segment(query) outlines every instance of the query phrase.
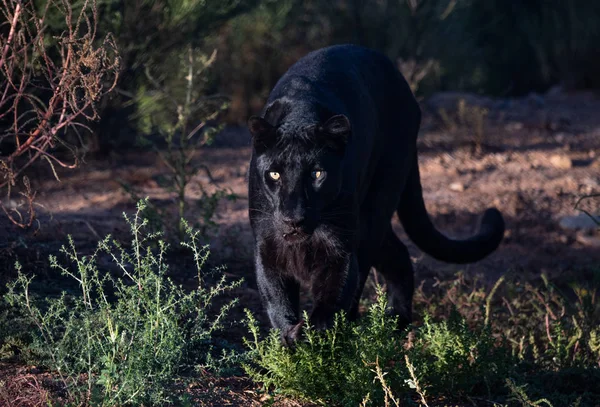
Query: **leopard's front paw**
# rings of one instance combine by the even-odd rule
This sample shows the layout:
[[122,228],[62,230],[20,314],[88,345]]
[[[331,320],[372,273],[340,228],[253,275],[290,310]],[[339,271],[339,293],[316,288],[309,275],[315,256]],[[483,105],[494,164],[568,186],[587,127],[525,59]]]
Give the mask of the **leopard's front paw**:
[[302,328],[305,322],[306,321],[302,320],[294,325],[290,326],[282,332],[281,337],[282,335],[282,341],[285,345],[289,347],[293,347],[296,341],[299,340],[302,334]]

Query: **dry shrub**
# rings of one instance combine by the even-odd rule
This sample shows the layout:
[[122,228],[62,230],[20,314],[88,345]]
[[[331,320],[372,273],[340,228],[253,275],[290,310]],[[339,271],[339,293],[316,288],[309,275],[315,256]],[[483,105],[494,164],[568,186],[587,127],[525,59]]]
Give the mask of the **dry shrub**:
[[[44,158],[56,176],[54,165],[73,169],[78,163],[77,145],[67,142],[63,137],[70,131],[81,143],[83,133],[90,130],[88,123],[99,118],[96,103],[115,87],[119,69],[119,59],[113,38],[110,34],[101,39],[97,38],[96,29],[98,19],[96,0],[49,0],[41,6],[32,0],[0,0],[2,19],[6,21],[0,27],[0,188],[7,189],[9,195],[23,171],[38,159]],[[22,227],[30,226],[34,218],[33,214],[23,216],[17,213],[15,208],[9,210],[0,202],[12,222]],[[73,153],[74,161],[66,162],[54,155],[57,144],[65,147]],[[64,19],[64,30],[58,33],[50,31],[48,21],[57,18]],[[34,197],[30,188],[26,188],[25,198],[31,203]],[[34,207],[29,203],[28,211]]]

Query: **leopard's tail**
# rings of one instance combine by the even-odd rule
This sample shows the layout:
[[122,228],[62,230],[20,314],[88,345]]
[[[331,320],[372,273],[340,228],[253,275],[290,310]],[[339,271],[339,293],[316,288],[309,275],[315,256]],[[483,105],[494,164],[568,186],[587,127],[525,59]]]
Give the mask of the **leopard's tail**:
[[485,211],[481,219],[478,232],[474,235],[465,239],[452,239],[439,232],[433,224],[427,212],[423,198],[417,159],[414,157],[413,165],[405,186],[397,211],[402,224],[408,236],[421,250],[439,260],[451,263],[468,263],[477,261],[487,256],[497,248],[502,240],[505,228],[504,220],[500,212],[495,208],[490,208]]

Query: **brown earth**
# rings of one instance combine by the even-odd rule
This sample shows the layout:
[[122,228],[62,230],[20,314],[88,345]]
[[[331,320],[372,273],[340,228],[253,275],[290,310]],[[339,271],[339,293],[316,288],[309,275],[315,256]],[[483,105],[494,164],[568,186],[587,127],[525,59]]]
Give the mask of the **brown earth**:
[[[600,99],[592,94],[568,95],[560,93],[543,97],[535,95],[521,99],[494,100],[470,95],[444,94],[424,105],[425,114],[419,143],[421,176],[426,204],[435,224],[451,236],[466,236],[475,231],[478,216],[486,207],[496,206],[503,212],[507,226],[504,242],[498,250],[483,261],[467,266],[447,265],[420,253],[405,236],[399,223],[394,219],[394,227],[414,256],[418,282],[446,278],[461,270],[469,274],[484,274],[490,282],[509,271],[528,279],[544,273],[564,284],[586,278],[600,265],[600,250],[597,232],[565,229],[558,225],[562,217],[580,214],[573,206],[581,196],[600,193]],[[167,171],[153,152],[133,151],[102,158],[89,157],[81,168],[71,171],[58,171],[59,183],[45,166],[37,169],[36,182],[39,226],[25,230],[15,227],[4,217],[0,217],[0,283],[14,276],[13,262],[19,258],[26,272],[34,272],[51,279],[52,275],[47,266],[47,254],[55,253],[70,233],[83,252],[92,250],[98,238],[108,233],[127,240],[127,228],[123,221],[122,212],[132,213],[136,206],[119,182],[125,183],[164,208],[174,208],[173,195],[160,186],[160,177]],[[250,154],[249,137],[243,129],[228,128],[216,146],[198,151],[196,161],[210,167],[215,182],[240,196],[235,202],[222,201],[215,219],[219,226],[210,236],[213,264],[226,264],[231,278],[244,277],[244,284],[237,292],[242,308],[247,307],[259,314],[262,326],[266,328],[252,271],[252,237],[247,218],[247,197],[246,176]],[[247,378],[230,378],[199,385],[193,394],[211,389],[216,405],[259,405],[266,400]],[[45,390],[43,373],[31,374],[31,367],[0,365],[0,380],[13,384],[22,390],[37,386]],[[465,97],[470,105],[487,109],[484,126],[479,133],[453,109],[460,97]],[[200,172],[187,190],[191,206],[186,217],[193,221],[199,216],[193,204],[201,196],[199,184],[208,185],[211,180]],[[176,260],[174,274],[183,281],[191,279],[194,273]],[[589,212],[600,213],[600,198],[590,198],[582,204]],[[299,405],[292,401],[280,401],[281,405]],[[18,208],[19,199],[7,204]],[[440,118],[442,108],[447,114]]]

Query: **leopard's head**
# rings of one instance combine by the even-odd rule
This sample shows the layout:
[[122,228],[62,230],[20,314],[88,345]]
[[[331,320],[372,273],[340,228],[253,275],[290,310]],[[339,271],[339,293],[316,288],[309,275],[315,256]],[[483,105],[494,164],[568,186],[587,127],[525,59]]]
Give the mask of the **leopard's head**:
[[332,115],[321,123],[283,122],[274,124],[265,118],[254,116],[249,119],[248,125],[253,138],[253,143],[256,165],[252,170],[258,172],[254,175],[262,191],[261,197],[262,217],[269,217],[272,224],[272,231],[281,239],[290,245],[308,240],[318,227],[337,215],[334,203],[340,192],[342,184],[342,161],[351,130],[351,124],[345,115]]

